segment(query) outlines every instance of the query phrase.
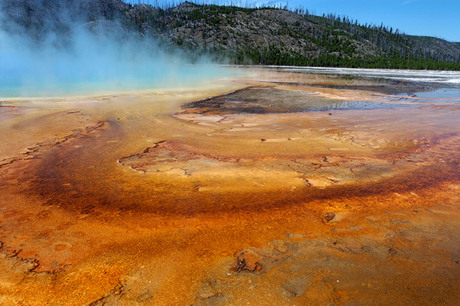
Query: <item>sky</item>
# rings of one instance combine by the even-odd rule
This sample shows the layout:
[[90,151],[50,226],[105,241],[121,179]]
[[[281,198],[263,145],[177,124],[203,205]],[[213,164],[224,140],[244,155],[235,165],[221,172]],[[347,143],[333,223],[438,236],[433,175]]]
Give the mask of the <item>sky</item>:
[[[197,3],[209,3],[224,4],[237,3],[248,6],[255,6],[279,4],[283,6],[287,3],[289,8],[293,9],[301,7],[317,15],[332,13],[348,17],[355,20],[362,24],[368,23],[380,25],[383,22],[386,26],[396,28],[407,34],[415,35],[432,36],[445,39],[451,41],[460,42],[460,0],[188,0]],[[179,3],[184,1],[180,0],[125,0],[125,2],[138,3],[153,3],[156,1],[160,3],[165,1]]]
[[324,13],[335,13],[342,16],[345,15],[358,20],[361,24],[368,23],[379,24],[383,22],[385,25],[397,28],[401,31],[407,34],[430,36],[438,37],[451,41],[460,42],[460,0],[289,0],[289,7],[297,8],[300,5],[320,15]]

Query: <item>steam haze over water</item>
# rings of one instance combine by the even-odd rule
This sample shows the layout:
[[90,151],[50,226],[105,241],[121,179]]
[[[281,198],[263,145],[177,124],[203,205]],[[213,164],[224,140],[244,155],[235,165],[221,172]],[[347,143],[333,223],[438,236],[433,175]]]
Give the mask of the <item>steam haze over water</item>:
[[7,18],[0,15],[0,84],[0,97],[31,96],[56,96],[70,94],[80,94],[160,88],[175,88],[192,85],[199,82],[225,76],[229,72],[213,64],[204,58],[199,59],[193,64],[186,60],[187,56],[177,51],[165,51],[152,39],[146,39],[134,33],[123,32],[120,25],[113,22],[103,21],[99,24],[71,20],[67,21],[70,31],[64,35],[49,30],[45,27],[38,40],[30,38],[20,26],[6,22]]

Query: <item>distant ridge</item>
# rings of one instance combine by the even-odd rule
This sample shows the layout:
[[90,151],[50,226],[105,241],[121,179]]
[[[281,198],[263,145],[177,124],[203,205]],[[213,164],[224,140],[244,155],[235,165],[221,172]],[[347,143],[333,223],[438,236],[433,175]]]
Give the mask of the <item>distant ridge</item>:
[[330,15],[321,17],[308,14],[304,11],[296,13],[288,10],[272,8],[244,8],[231,6],[199,5],[188,2],[166,9],[143,4],[139,5],[132,5],[119,0],[84,0],[76,2],[69,0],[45,1],[23,0],[3,0],[3,11],[8,21],[12,20],[38,39],[43,30],[65,31],[66,23],[60,16],[66,11],[66,16],[78,16],[86,21],[102,20],[113,21],[130,31],[134,31],[145,37],[152,37],[169,47],[177,47],[188,51],[192,58],[205,54],[218,61],[236,64],[254,64],[353,67],[412,69],[437,69],[460,70],[460,43],[447,41],[437,38],[405,35],[387,26],[377,26],[361,25],[346,18]]

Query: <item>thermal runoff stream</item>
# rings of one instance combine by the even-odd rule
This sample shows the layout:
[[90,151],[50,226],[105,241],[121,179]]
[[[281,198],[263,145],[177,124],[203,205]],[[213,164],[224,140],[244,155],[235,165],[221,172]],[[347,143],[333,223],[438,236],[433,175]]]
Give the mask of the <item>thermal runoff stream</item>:
[[[61,90],[64,83],[43,81],[31,85],[18,76],[13,90],[2,88],[0,103],[0,304],[118,305],[146,304],[161,305],[326,305],[413,304],[454,305],[460,300],[460,74],[447,72],[265,67],[218,67],[211,71],[190,65],[190,83],[175,82],[174,75],[168,74],[168,83],[152,82],[140,88],[106,88],[84,92],[68,91],[49,96],[56,83]],[[73,83],[71,74],[63,81]]]

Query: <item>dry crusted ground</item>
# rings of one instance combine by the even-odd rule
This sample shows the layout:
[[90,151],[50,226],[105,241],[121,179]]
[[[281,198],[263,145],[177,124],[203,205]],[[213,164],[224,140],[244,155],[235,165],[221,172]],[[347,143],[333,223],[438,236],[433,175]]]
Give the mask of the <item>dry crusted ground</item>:
[[[460,297],[460,161],[459,108],[455,101],[419,101],[415,99],[395,99],[395,92],[379,89],[369,82],[307,75],[274,73],[264,71],[248,79],[209,85],[207,89],[132,94],[87,98],[12,100],[1,102],[0,114],[0,303],[32,305],[123,305],[144,304],[167,305],[243,305],[370,305],[456,305]],[[333,101],[360,101],[399,104],[378,109],[340,110]],[[325,101],[333,106],[325,111],[299,112],[308,101]],[[205,99],[219,95],[216,101]],[[280,101],[285,94],[292,98]]]

